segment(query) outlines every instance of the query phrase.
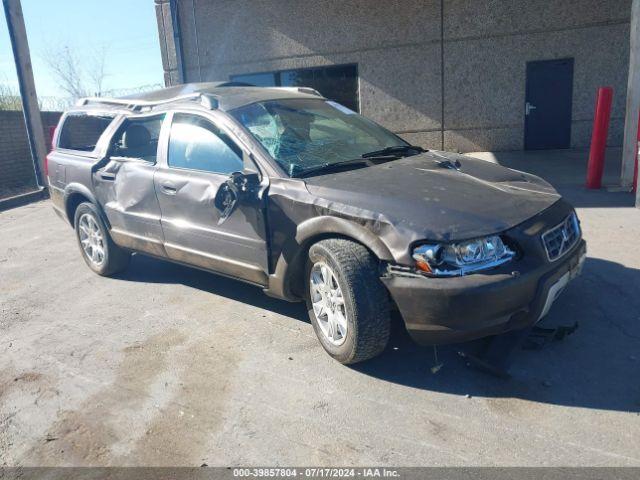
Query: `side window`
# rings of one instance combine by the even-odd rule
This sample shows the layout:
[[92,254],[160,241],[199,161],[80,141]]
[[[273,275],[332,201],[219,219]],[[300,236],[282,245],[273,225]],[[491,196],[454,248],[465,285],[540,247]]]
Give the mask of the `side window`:
[[114,136],[111,147],[111,154],[115,156],[138,158],[152,163],[156,163],[158,142],[161,128],[165,114],[135,119],[127,119]]
[[94,150],[98,141],[102,134],[113,120],[114,116],[104,115],[91,115],[83,113],[71,113],[66,118],[62,127],[57,145],[59,148],[90,152]]
[[182,114],[178,113],[174,115],[169,138],[168,165],[172,167],[207,171],[215,173],[228,174],[243,170],[242,151],[229,137],[204,118],[196,115]]

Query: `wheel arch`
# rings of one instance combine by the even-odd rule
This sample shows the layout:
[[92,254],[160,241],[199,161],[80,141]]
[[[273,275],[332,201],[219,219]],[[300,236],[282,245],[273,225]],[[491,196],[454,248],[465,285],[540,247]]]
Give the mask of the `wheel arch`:
[[380,238],[360,224],[343,218],[327,216],[319,216],[305,221],[297,226],[295,237],[289,240],[284,246],[274,268],[274,272],[269,278],[269,287],[264,291],[269,295],[291,301],[299,301],[304,293],[297,287],[304,284],[304,271],[309,249],[312,245],[322,240],[330,238],[341,238],[361,244],[368,250],[380,261],[392,261],[393,257],[390,251]]
[[65,213],[70,224],[74,227],[74,219],[77,208],[81,203],[88,202],[93,204],[97,209],[101,218],[107,227],[110,228],[110,224],[107,218],[92,192],[91,192],[89,188],[81,184],[72,183],[66,186],[64,198],[65,198]]

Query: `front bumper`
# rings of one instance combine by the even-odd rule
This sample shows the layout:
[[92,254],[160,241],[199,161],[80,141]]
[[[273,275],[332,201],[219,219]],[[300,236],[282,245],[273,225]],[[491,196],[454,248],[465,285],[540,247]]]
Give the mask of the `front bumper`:
[[431,345],[461,342],[524,328],[534,324],[547,312],[550,305],[560,293],[568,281],[579,274],[586,255],[586,243],[581,240],[557,262],[549,263],[515,261],[486,273],[450,278],[430,278],[415,274],[405,274],[391,273],[381,278],[399,309],[411,337],[419,344]]

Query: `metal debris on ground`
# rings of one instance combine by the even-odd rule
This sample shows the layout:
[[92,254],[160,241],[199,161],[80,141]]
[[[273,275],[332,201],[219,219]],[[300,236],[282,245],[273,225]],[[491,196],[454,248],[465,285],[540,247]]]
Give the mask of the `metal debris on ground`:
[[523,349],[528,350],[539,350],[552,341],[560,341],[577,330],[578,326],[578,322],[575,322],[572,326],[558,326],[551,328],[536,326],[532,327],[531,331],[523,345]]
[[501,378],[507,378],[510,376],[509,372],[515,351],[520,347],[529,333],[529,329],[507,332],[503,334],[489,337],[477,340],[464,345],[457,353],[466,360],[468,366]]
[[539,350],[552,341],[560,341],[577,330],[579,324],[575,322],[572,326],[559,326],[552,328],[548,328],[536,326],[518,331],[513,331],[498,335],[481,339],[465,345],[457,353],[466,360],[468,366],[501,378],[510,378],[509,370],[513,362],[515,352],[521,347],[526,350]]
[[444,364],[439,362],[438,359],[437,350],[437,346],[433,345],[434,357],[434,364],[430,369],[430,370],[432,374],[436,374],[444,365]]

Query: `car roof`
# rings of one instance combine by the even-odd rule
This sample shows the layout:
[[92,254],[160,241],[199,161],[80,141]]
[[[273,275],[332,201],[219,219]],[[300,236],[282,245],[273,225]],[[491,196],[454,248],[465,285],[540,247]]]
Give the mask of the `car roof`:
[[305,87],[258,87],[235,82],[202,82],[200,83],[188,83],[161,89],[114,98],[99,97],[82,99],[78,105],[88,107],[97,106],[118,109],[126,108],[135,110],[146,107],[151,108],[162,105],[166,107],[171,104],[198,101],[206,107],[227,111],[250,104],[263,101],[298,98],[318,99],[324,97],[315,90]]

